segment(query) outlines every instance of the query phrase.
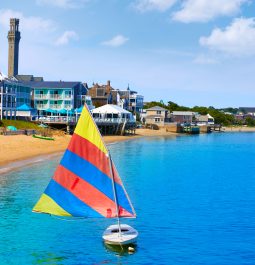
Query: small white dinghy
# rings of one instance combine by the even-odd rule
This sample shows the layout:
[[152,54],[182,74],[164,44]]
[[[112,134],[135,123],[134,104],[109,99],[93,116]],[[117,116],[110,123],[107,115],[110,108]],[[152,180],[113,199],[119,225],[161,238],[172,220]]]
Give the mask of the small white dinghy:
[[138,234],[137,230],[136,230],[132,227],[126,224],[120,224],[120,228],[121,232],[119,232],[119,225],[112,225],[107,228],[104,232],[103,237],[103,239],[106,244],[113,245],[121,245],[134,244],[136,241]]

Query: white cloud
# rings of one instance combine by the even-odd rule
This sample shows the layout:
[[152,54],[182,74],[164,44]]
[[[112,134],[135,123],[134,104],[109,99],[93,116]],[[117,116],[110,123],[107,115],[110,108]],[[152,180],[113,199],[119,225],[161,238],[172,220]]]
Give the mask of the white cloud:
[[186,23],[193,22],[206,22],[215,18],[219,16],[230,16],[238,13],[242,4],[250,2],[248,0],[185,0],[182,5],[182,10],[178,11],[173,14],[172,19],[178,21]]
[[124,45],[129,39],[121,35],[118,35],[114,37],[110,40],[102,42],[102,45],[114,47],[118,47]]
[[10,18],[19,18],[20,20],[20,24],[22,28],[22,30],[33,31],[39,30],[42,31],[54,31],[56,28],[55,24],[53,21],[39,17],[29,16],[31,17],[26,17],[20,12],[8,9],[1,9],[0,12],[0,24],[7,29],[9,28]]
[[152,10],[165,11],[174,5],[177,1],[178,0],[136,0],[133,5],[135,9],[136,9],[141,12],[151,11]]
[[201,37],[199,42],[203,46],[232,55],[238,56],[255,55],[255,18],[238,18],[233,21],[231,25],[227,27],[223,30],[218,28],[214,29],[209,37]]
[[86,2],[88,2],[88,0],[38,0],[36,1],[38,5],[46,5],[56,7],[67,9],[72,8],[78,8],[83,7]]
[[55,41],[55,45],[58,46],[64,45],[68,44],[70,40],[78,40],[78,36],[75,31],[66,31]]

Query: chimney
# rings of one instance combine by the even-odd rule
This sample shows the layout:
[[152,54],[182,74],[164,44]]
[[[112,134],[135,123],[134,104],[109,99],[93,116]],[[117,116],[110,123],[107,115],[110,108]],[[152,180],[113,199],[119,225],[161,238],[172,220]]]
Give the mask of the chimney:
[[110,88],[111,83],[110,85],[110,80],[107,81],[107,86],[109,86]]

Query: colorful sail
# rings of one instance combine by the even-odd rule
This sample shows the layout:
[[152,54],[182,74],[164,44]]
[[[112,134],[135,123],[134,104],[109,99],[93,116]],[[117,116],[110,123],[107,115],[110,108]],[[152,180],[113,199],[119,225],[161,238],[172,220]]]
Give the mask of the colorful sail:
[[[97,127],[87,107],[84,107],[77,125],[68,147],[49,184],[39,200],[33,209],[34,212],[45,213],[61,216],[84,217],[104,217],[109,218],[118,217],[135,217],[135,212],[126,192],[116,169],[109,156],[108,151],[104,143]],[[115,185],[116,199],[114,192]],[[117,201],[118,207],[115,206]]]

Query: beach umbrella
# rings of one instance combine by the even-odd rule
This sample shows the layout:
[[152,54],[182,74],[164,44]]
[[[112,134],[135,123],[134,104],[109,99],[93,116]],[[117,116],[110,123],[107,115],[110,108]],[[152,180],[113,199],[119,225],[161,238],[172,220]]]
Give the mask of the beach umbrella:
[[80,107],[75,109],[75,112],[80,113],[82,112],[83,108],[83,106]]
[[67,110],[63,109],[62,109],[58,111],[58,113],[63,114],[67,114]]
[[52,113],[53,111],[53,110],[49,108],[50,109],[46,109],[45,112],[47,112]]
[[69,110],[67,110],[68,115],[74,115],[75,113],[73,109]]

